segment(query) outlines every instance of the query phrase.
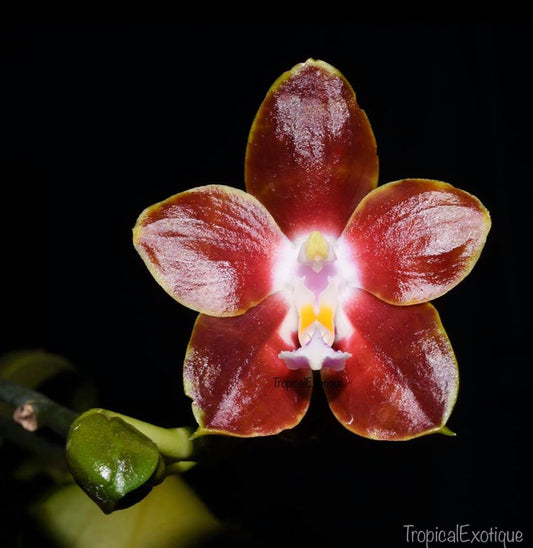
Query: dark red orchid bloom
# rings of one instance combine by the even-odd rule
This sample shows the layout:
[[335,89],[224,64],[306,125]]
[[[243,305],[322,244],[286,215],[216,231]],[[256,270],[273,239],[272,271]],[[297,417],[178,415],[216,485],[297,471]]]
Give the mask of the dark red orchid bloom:
[[175,300],[199,312],[183,365],[185,390],[193,401],[193,412],[200,426],[196,435],[214,433],[246,437],[276,434],[298,424],[308,409],[314,378],[320,377],[332,412],[347,429],[369,439],[404,440],[444,430],[456,399],[458,384],[457,361],[435,308],[429,302],[456,286],[472,269],[483,248],[490,226],[490,215],[477,198],[446,183],[427,179],[406,179],[377,187],[378,161],[374,136],[365,113],[359,108],[352,87],[336,69],[322,61],[308,60],[282,75],[271,87],[252,124],[245,160],[246,192],[222,185],[203,186],[175,195],[144,210],[134,229],[134,245],[157,281]]

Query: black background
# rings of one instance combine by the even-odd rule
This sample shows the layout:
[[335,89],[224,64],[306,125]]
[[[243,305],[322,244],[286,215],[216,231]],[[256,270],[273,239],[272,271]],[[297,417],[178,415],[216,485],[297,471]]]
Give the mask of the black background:
[[[65,356],[96,381],[101,405],[166,427],[193,423],[189,400],[182,394],[181,363],[196,314],[173,302],[154,281],[131,245],[131,230],[142,209],[179,191],[207,183],[224,183],[244,189],[243,166],[247,135],[256,110],[274,79],[309,56],[330,62],[348,78],[372,124],[380,157],[380,184],[410,176],[441,179],[478,196],[491,212],[493,227],[477,267],[461,284],[435,302],[459,360],[461,384],[458,402],[448,424],[458,437],[431,436],[405,443],[372,442],[349,433],[332,418],[319,395],[295,442],[276,439],[251,440],[230,455],[189,472],[187,479],[217,515],[247,532],[247,544],[306,546],[312,540],[344,546],[407,546],[404,524],[441,529],[467,523],[478,529],[520,529],[531,543],[528,514],[530,469],[525,440],[530,436],[530,295],[531,142],[531,21],[238,20],[73,20],[11,22],[0,25],[0,179],[2,352],[23,348],[42,348]],[[12,494],[1,492],[5,517]]]

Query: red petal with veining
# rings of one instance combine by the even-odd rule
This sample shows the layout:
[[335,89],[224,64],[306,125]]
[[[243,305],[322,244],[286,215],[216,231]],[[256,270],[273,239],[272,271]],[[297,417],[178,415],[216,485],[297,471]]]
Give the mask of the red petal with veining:
[[428,303],[410,306],[396,306],[388,304],[362,290],[356,290],[355,294],[343,308],[353,327],[353,332],[334,347],[353,355],[347,359],[344,370],[336,372],[330,369],[323,369],[321,373],[324,387],[331,409],[340,422],[350,431],[369,438],[385,440],[403,440],[442,430],[455,404],[458,386],[458,373],[454,354],[435,308]]
[[270,435],[297,426],[308,408],[312,387],[312,378],[310,370],[297,370],[289,371],[278,355],[281,351],[294,349],[296,345],[296,333],[290,345],[283,340],[278,331],[289,310],[288,302],[279,293],[269,297],[243,315],[229,318],[217,318],[200,314],[196,323],[185,359],[184,376],[185,393],[193,399],[193,412],[199,424],[198,434],[218,433],[245,437]]
[[387,302],[401,305],[425,302],[441,296],[462,280],[473,268],[484,246],[491,222],[488,212],[478,199],[472,195],[443,182],[420,179],[410,179],[387,184],[373,191],[362,200],[350,220],[341,238],[351,249],[352,257],[359,271],[359,285]]
[[195,310],[217,316],[230,316],[241,313],[262,300],[274,290],[274,268],[284,247],[290,244],[264,206],[254,198],[243,191],[220,185],[207,185],[178,194],[145,210],[140,216],[134,229],[134,244],[153,276],[168,293],[181,303]]
[[285,234],[291,238],[315,229],[338,237],[360,199],[377,185],[378,161],[374,136],[365,113],[358,107],[353,89],[343,76],[334,68],[325,62],[308,60],[282,75],[271,87],[255,118],[248,140],[245,176],[247,190],[261,201],[270,211]]

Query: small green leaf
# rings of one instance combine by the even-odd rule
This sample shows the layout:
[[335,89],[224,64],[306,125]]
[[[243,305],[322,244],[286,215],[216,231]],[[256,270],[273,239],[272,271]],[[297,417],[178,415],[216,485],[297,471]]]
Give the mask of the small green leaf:
[[67,439],[66,452],[68,466],[76,481],[92,500],[107,514],[121,508],[131,506],[148,494],[154,483],[153,478],[159,476],[160,469],[163,465],[157,446],[150,439],[119,417],[107,417],[102,410],[91,410],[77,418],[72,425]]

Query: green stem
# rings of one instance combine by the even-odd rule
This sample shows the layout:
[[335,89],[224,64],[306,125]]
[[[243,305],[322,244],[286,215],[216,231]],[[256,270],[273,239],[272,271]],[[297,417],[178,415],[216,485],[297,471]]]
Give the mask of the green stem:
[[14,407],[20,410],[24,409],[24,413],[18,414],[26,417],[19,419],[15,418],[26,430],[34,430],[43,426],[47,426],[62,437],[66,439],[70,426],[73,421],[79,414],[57,403],[40,393],[27,388],[21,385],[0,379],[0,399]]
[[[81,418],[79,414],[57,403],[40,393],[14,383],[0,379],[0,399],[16,408],[14,420],[23,426],[25,430],[32,431],[43,426],[47,426],[66,440],[71,426],[75,419]],[[153,441],[157,446],[160,453],[168,464],[190,461],[193,456],[194,444],[191,439],[192,429],[187,427],[169,428],[164,428],[112,411],[101,409],[87,411],[83,414],[96,412],[101,413],[110,418],[115,417],[122,419]],[[179,465],[175,470],[182,469]]]

